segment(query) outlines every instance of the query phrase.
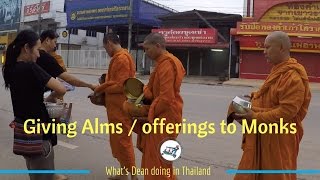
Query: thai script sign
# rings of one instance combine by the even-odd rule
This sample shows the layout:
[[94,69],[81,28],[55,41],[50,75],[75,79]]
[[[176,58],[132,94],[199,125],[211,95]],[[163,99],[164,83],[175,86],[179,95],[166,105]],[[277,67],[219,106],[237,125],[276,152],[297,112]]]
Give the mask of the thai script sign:
[[167,29],[152,29],[152,32],[156,32],[162,34],[165,38],[167,44],[175,44],[175,43],[179,44],[183,43],[190,44],[213,44],[217,43],[217,30],[213,28],[176,28],[178,29],[173,28],[169,28]]
[[320,25],[318,24],[295,23],[279,23],[259,22],[238,22],[237,25],[237,34],[250,35],[266,35],[271,32],[274,31],[283,31],[287,33],[292,36],[305,36],[320,37]]
[[81,10],[76,12],[76,16],[72,16],[71,18],[73,18],[70,20],[74,20],[76,19],[79,21],[91,20],[98,19],[118,18],[128,18],[128,13],[111,15],[110,15],[90,16],[90,15],[102,13],[107,13],[125,11],[129,11],[131,7],[127,6],[114,6],[114,7],[94,9]]
[[[320,42],[318,41],[314,38],[308,39],[310,38],[297,38],[292,37],[291,40],[291,42],[292,46],[291,51],[296,52],[303,52],[320,53]],[[265,37],[259,36],[254,36],[250,37],[239,37],[241,49],[244,50],[264,50],[264,43]]]
[[[40,10],[40,3],[36,3],[38,4],[33,4],[24,6],[24,16],[27,16],[39,14]],[[48,2],[42,2],[41,7],[41,13],[48,13],[50,10],[50,1],[46,1]]]
[[278,5],[272,8],[262,17],[260,21],[263,22],[292,22],[313,23],[320,23],[320,2],[301,2],[297,3],[291,2],[290,3],[286,3],[284,4]]
[[[80,27],[93,26],[97,26],[101,25],[102,26],[118,24],[127,24],[129,20],[130,7],[129,0],[89,0],[91,1],[85,0],[66,0],[66,9],[67,15],[68,27]],[[137,15],[139,6],[141,0],[133,1],[133,20]]]

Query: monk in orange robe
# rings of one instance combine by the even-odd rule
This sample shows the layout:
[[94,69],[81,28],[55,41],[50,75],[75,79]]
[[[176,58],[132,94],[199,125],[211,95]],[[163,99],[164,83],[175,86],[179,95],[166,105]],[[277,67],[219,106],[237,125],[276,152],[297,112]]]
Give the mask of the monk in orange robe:
[[[53,50],[50,54],[53,58],[54,56],[54,58],[61,67],[65,73],[66,71],[67,73],[67,69],[62,58],[63,57],[58,54],[57,53],[55,48],[54,51]],[[64,95],[59,95],[61,96],[56,96],[57,98],[63,101],[64,97],[63,99]],[[62,82],[64,81],[61,79],[57,79]]]
[[54,57],[57,62],[62,68],[66,73],[67,70],[62,57],[61,55],[57,54],[56,50],[55,50],[49,54],[53,57]]
[[[244,134],[242,144],[243,154],[238,169],[241,170],[297,170],[297,160],[299,149],[299,145],[303,136],[303,129],[302,122],[307,113],[309,104],[311,99],[311,95],[307,73],[302,65],[298,63],[296,59],[290,57],[290,49],[291,45],[289,37],[286,33],[280,31],[276,31],[269,34],[265,40],[265,48],[264,53],[269,63],[274,64],[270,74],[267,78],[262,86],[258,91],[251,94],[252,109],[243,114],[234,113],[232,106],[229,107],[228,118],[236,120],[242,124],[245,118],[250,126],[254,118],[258,125],[264,123],[269,125],[275,123],[279,125],[282,119],[284,123],[290,123],[288,126],[289,134],[283,134],[269,133],[263,134],[259,133],[255,134]],[[237,174],[234,179],[239,180],[297,180],[296,174]],[[296,132],[290,133],[291,129],[289,125],[293,123],[297,124],[295,125]]]
[[[182,123],[182,118],[183,100],[180,94],[180,89],[185,72],[185,70],[180,60],[170,53],[165,48],[165,39],[160,33],[150,33],[145,39],[143,45],[145,52],[148,57],[156,62],[155,68],[151,75],[148,83],[144,89],[144,97],[152,102],[151,103],[147,119],[147,123],[153,124],[155,118],[166,118],[165,124],[170,123],[177,124]],[[146,168],[150,173],[152,168],[170,170],[170,174],[153,175],[149,173],[144,176],[144,180],[173,180],[177,178],[173,174],[173,167],[172,162],[169,162],[162,158],[160,152],[160,145],[166,140],[171,139],[175,140],[179,133],[167,134],[165,130],[163,134],[157,133],[144,134],[144,132],[138,133],[138,148],[143,152],[141,168]],[[158,126],[157,132],[160,132],[160,127]]]
[[[126,97],[123,91],[123,85],[125,80],[131,77],[135,77],[135,66],[132,58],[128,51],[122,48],[120,44],[120,38],[115,34],[107,34],[104,38],[103,43],[106,50],[110,57],[112,57],[106,77],[105,83],[99,86],[95,89],[95,93],[105,92],[105,105],[107,112],[108,122],[113,124],[122,123],[122,127],[123,131],[121,134],[110,134],[110,143],[112,151],[113,156],[118,160],[122,168],[127,168],[127,171],[131,172],[132,169],[135,165],[135,158],[132,140],[132,137],[128,135],[132,122],[129,116],[123,111],[122,106],[125,100],[126,102]],[[122,176],[114,176],[108,178],[110,179],[128,179],[127,174],[124,170]],[[134,174],[130,179],[138,179]]]

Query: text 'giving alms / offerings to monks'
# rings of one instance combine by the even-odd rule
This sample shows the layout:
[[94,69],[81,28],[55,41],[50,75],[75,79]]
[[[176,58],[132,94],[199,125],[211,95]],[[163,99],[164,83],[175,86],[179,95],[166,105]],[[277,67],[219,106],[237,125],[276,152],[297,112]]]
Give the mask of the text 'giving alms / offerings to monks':
[[[182,134],[196,135],[199,138],[203,138],[216,133],[216,124],[211,122],[211,124],[207,121],[199,123],[188,123],[186,119],[182,119],[182,123],[166,123],[166,118],[155,118],[153,123],[145,123],[142,125],[140,130],[145,134],[164,134],[162,133],[171,134],[177,133]],[[280,118],[278,122],[274,123],[260,123],[258,120],[254,119],[250,121],[242,120],[242,124],[240,128],[242,134],[297,134],[296,123],[286,123],[283,118]],[[52,123],[41,123],[40,119],[29,119],[24,122],[24,132],[27,134],[43,133],[66,134],[68,138],[74,138],[78,134],[77,129],[77,121],[68,124],[60,123],[56,123],[53,118]],[[81,134],[123,134],[122,123],[115,123],[117,124],[100,122],[96,117],[93,121],[89,119],[85,120],[81,129]],[[217,126],[219,128],[218,132],[225,135],[237,133],[238,126],[234,123],[227,124],[225,120],[222,120]],[[135,119],[128,134],[129,137],[132,133],[138,121],[139,120]]]

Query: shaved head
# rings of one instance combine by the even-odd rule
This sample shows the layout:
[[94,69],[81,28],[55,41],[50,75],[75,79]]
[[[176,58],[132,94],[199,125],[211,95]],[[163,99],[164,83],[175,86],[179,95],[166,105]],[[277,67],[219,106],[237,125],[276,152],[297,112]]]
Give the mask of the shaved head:
[[120,43],[120,39],[118,35],[113,33],[109,33],[105,35],[103,39],[103,45],[106,51],[110,57],[114,57],[112,56],[116,53],[115,52],[122,48]]
[[162,34],[158,33],[152,33],[147,36],[146,37],[144,41],[145,44],[160,44],[162,48],[163,47],[164,49],[165,45],[165,39]]
[[271,32],[267,37],[267,39],[268,39],[273,42],[279,44],[277,45],[283,46],[281,47],[289,52],[291,47],[291,42],[289,36],[288,37],[287,33],[280,31],[273,31],[275,32]]
[[267,59],[267,61],[275,65],[287,60],[291,57],[290,56],[291,42],[289,37],[285,32],[279,31],[275,31],[273,32],[272,32],[266,37],[265,42],[265,48],[264,52],[265,56]]
[[108,42],[109,41],[115,44],[120,44],[120,39],[118,35],[113,33],[109,33],[105,35],[103,39],[103,43],[107,44]]
[[165,46],[165,39],[162,34],[158,33],[150,33],[144,40],[143,47],[147,56],[151,59],[157,61],[160,56],[166,51]]

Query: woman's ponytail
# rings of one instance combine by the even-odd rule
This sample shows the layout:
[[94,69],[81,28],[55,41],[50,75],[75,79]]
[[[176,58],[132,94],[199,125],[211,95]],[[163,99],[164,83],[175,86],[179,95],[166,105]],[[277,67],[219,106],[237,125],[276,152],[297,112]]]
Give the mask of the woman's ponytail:
[[31,48],[34,46],[39,39],[39,36],[34,31],[30,30],[24,30],[19,33],[15,39],[8,47],[5,55],[6,59],[4,64],[2,68],[3,77],[5,82],[5,88],[9,88],[11,83],[11,75],[12,70],[17,62],[17,59],[21,53],[21,50],[24,46],[26,43]]

